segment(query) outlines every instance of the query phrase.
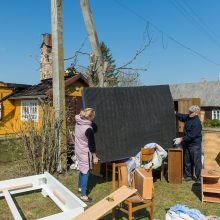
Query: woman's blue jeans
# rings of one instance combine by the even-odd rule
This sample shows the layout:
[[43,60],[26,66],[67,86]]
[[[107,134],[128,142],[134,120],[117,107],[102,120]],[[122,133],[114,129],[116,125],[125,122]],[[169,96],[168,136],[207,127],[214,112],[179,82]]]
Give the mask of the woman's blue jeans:
[[81,196],[86,196],[87,186],[89,174],[89,170],[87,173],[88,174],[84,174],[80,172],[79,175],[78,184],[78,188],[81,188]]

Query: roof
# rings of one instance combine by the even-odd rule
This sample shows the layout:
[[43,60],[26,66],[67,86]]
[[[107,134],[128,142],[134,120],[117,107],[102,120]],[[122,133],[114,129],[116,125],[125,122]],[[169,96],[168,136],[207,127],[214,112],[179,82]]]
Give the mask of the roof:
[[26,84],[21,84],[13,83],[1,82],[0,80],[0,84],[4,85],[4,87],[10,88],[14,89],[13,88],[15,89],[18,88],[26,88],[32,85]]
[[[14,92],[9,98],[10,99],[30,98],[35,98],[40,97],[51,96],[53,92],[52,83],[52,79],[46,79],[48,80],[44,80],[40,83],[36,85],[31,86],[21,91]],[[67,87],[78,80],[83,82],[87,84],[85,85],[89,85],[88,81],[83,75],[79,74],[71,77],[65,77],[65,88]]]
[[170,89],[173,99],[193,98],[200,98],[201,104],[201,106],[206,107],[212,106],[215,107],[219,107],[220,105],[220,81],[202,81],[204,82],[192,83],[180,84],[176,84],[170,85]]
[[[79,81],[83,82],[88,86],[89,86],[89,82],[82,74],[79,74],[75,75],[76,76],[66,78],[65,83],[65,88],[66,88],[72,84],[79,80]],[[47,91],[46,95],[48,96],[52,96],[53,92],[53,88],[51,88]]]
[[34,97],[45,96],[46,91],[52,87],[52,81],[50,78],[49,80],[45,80],[40,83],[36,85],[33,85],[21,91],[15,92],[8,98],[10,99],[15,99],[25,97],[33,98]]
[[0,82],[0,83],[4,85],[4,87],[12,89],[13,92],[10,94],[4,97],[0,100],[0,103],[8,99],[13,95],[19,93],[24,90],[30,87],[31,87],[31,85],[23,84],[10,83],[6,83]]
[[6,83],[8,87],[13,88],[26,88],[32,86],[28,84],[23,84],[11,83]]

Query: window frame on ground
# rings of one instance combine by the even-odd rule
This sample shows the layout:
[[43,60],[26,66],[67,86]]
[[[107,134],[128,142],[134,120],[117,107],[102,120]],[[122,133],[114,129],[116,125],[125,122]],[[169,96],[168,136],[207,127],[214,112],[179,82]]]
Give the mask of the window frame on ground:
[[38,122],[39,115],[38,108],[38,100],[22,100],[21,103],[21,120],[24,121],[32,120],[36,122]]
[[[22,209],[16,203],[13,198],[14,195],[24,195],[25,193],[29,193],[33,192],[40,191],[44,197],[49,197],[61,211],[53,215],[47,216],[37,220],[69,220],[73,219],[79,215],[84,212],[84,209],[87,205],[67,188],[48,172],[44,172],[44,174],[40,174],[31,176],[16,178],[17,179],[1,180],[0,183],[0,199],[5,199],[6,202],[11,212],[13,219],[18,220],[22,220],[22,214],[23,216]],[[1,212],[0,217],[1,219]]]

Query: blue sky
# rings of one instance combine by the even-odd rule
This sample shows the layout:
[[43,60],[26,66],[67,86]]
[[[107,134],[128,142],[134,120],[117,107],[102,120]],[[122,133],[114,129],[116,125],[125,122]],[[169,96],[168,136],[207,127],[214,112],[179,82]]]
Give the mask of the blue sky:
[[[206,79],[211,81],[217,80],[220,73],[220,0],[90,0],[91,7],[94,21],[98,35],[100,41],[104,41],[110,49],[117,66],[121,66],[133,57],[138,49],[143,46],[143,38],[146,27],[148,27],[148,32],[152,40],[150,46],[129,66],[135,68],[147,68],[146,72],[140,72],[140,80],[142,85],[151,85],[196,82]],[[39,82],[40,75],[39,71],[40,47],[43,33],[51,33],[50,0],[0,0],[1,5],[0,12],[0,25],[1,29],[0,40],[0,81],[18,83],[35,84]],[[86,38],[86,31],[81,11],[79,0],[63,0],[64,52],[66,58],[72,57],[77,49],[87,53],[91,52],[89,42]],[[79,55],[78,64],[83,66],[87,66],[89,62],[87,55]],[[65,61],[65,67],[68,67],[73,60]]]

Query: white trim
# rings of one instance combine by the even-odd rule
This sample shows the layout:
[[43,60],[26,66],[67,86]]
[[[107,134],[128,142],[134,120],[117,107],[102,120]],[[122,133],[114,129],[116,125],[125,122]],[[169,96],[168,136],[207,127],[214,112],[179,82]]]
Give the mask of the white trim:
[[36,96],[24,96],[12,97],[14,96],[7,98],[10,100],[24,99],[28,99],[26,100],[31,99],[38,99],[40,97],[41,98],[48,97],[45,95],[38,95]]
[[22,220],[22,218],[18,210],[17,209],[17,208],[12,198],[11,199],[11,195],[10,195],[9,191],[5,190],[6,191],[3,191],[4,196],[10,209],[13,216],[15,220]]
[[[39,111],[38,109],[39,105],[38,104],[38,100],[32,99],[34,100],[21,100],[21,121],[25,121],[32,120],[36,122],[38,122],[39,115]],[[26,109],[29,113],[25,113],[25,107]],[[29,117],[26,116],[29,115]],[[33,112],[34,110],[34,114]],[[28,115],[25,115],[26,114]]]

